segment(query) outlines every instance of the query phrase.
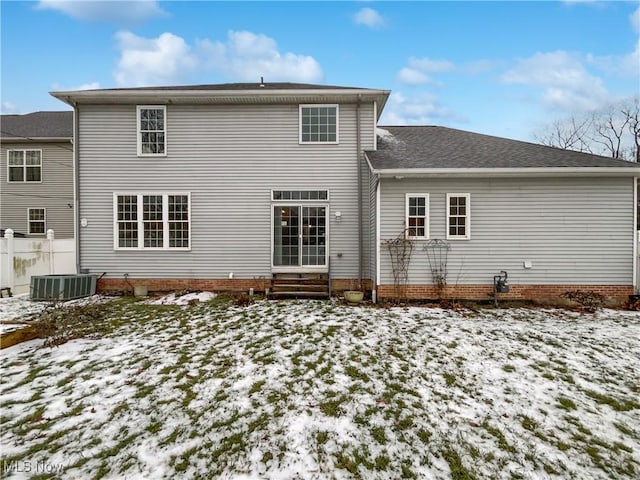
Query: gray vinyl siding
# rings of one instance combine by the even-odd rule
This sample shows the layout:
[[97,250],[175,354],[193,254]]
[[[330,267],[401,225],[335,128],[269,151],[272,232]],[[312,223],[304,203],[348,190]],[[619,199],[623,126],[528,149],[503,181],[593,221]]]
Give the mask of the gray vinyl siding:
[[[328,229],[332,274],[335,278],[354,278],[358,271],[358,215],[355,105],[339,105],[339,145],[299,145],[299,105],[233,105],[227,106],[167,105],[167,157],[136,157],[136,105],[82,105],[79,109],[80,203],[79,218],[87,219],[87,226],[80,230],[80,256],[81,268],[115,277],[128,273],[132,276],[163,278],[227,278],[231,271],[235,278],[251,278],[271,275],[271,189],[326,189],[330,191]],[[191,251],[114,250],[113,192],[191,192]],[[362,135],[363,150],[373,145],[373,105],[364,105],[361,109],[363,130],[367,125],[371,131]],[[333,214],[340,210],[343,218],[338,223]]]
[[[2,143],[0,150],[1,167],[0,172],[0,227],[12,229],[16,232],[27,234],[28,230],[28,208],[46,208],[46,229],[53,229],[57,238],[73,238],[74,234],[73,223],[73,155],[71,142],[49,143],[8,143]],[[8,150],[42,150],[42,182],[8,182]],[[32,235],[40,237],[45,235]]]
[[[457,179],[383,180],[381,186],[381,240],[393,238],[403,230],[405,219],[405,193],[428,193],[430,197],[430,238],[446,239],[446,193],[469,193],[471,206],[471,240],[452,240],[447,264],[448,284],[489,284],[500,270],[507,270],[511,284],[593,284],[632,285],[634,223],[633,212],[633,178],[519,178],[514,179]],[[424,250],[425,241],[416,241],[410,266],[410,284],[432,284],[428,257]],[[381,284],[393,283],[388,251],[381,247]],[[532,269],[524,269],[524,260],[532,261]]]

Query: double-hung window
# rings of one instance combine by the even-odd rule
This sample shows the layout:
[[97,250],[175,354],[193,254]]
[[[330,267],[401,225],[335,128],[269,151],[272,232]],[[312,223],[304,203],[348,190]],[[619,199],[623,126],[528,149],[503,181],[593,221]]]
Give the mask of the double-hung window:
[[446,197],[447,205],[447,239],[458,239],[465,240],[470,239],[470,194],[466,193],[448,193]]
[[338,144],[338,104],[331,105],[300,105],[300,133],[299,142],[302,144]]
[[166,107],[162,105],[160,106],[137,106],[138,150],[138,156],[166,156]]
[[406,237],[416,239],[429,239],[429,194],[406,194]]
[[190,193],[150,193],[148,194],[114,194],[114,245],[116,249],[178,249],[185,250],[190,248]]
[[42,182],[42,150],[8,150],[8,182]]
[[46,208],[27,208],[28,222],[28,234],[33,235],[44,235],[46,232]]

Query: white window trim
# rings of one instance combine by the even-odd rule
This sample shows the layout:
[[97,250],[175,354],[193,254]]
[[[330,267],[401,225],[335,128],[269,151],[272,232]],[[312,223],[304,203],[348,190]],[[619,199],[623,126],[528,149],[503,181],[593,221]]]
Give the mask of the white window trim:
[[[27,210],[27,231],[28,235],[40,235],[45,236],[47,231],[47,213],[45,207],[28,207]],[[36,233],[31,232],[31,223],[30,212],[33,210],[42,210],[44,213],[44,231]]]
[[[405,229],[407,239],[426,240],[430,239],[430,210],[429,193],[405,193]],[[425,236],[410,236],[408,232],[409,226],[409,199],[417,197],[425,199]]]
[[[471,211],[470,194],[468,193],[446,193],[446,210],[445,214],[446,218],[446,240],[470,240],[471,236],[471,226],[470,215]],[[452,197],[462,197],[466,198],[465,235],[450,235],[450,218],[451,220],[450,211],[450,201]]]
[[[33,184],[42,183],[43,179],[43,153],[42,149],[11,149],[7,151],[7,183],[11,183],[20,184],[24,183]],[[26,181],[26,151],[36,151],[40,152],[40,172],[41,172],[39,181]],[[10,166],[9,162],[10,152],[14,152],[19,151],[24,152],[23,176],[24,180],[20,181],[10,180]]]
[[[168,135],[168,131],[167,112],[166,105],[136,105],[136,121],[137,153],[137,157],[167,157]],[[162,109],[164,113],[164,153],[142,153],[141,110],[144,109]]]
[[[339,133],[340,129],[339,127],[340,119],[339,108],[339,104],[299,104],[299,144],[304,145],[335,145],[339,144]],[[307,141],[303,141],[302,136],[302,108],[321,108],[324,107],[336,107],[336,140],[323,142],[321,141],[317,142]]]
[[[123,251],[190,251],[192,244],[192,225],[191,192],[139,192],[113,192],[113,242],[114,250]],[[169,247],[168,195],[178,195],[187,196],[188,200],[189,230],[188,228],[189,242],[189,247]],[[138,247],[120,247],[118,244],[118,196],[137,196],[137,215]],[[163,224],[163,247],[144,247],[143,196],[162,196]]]

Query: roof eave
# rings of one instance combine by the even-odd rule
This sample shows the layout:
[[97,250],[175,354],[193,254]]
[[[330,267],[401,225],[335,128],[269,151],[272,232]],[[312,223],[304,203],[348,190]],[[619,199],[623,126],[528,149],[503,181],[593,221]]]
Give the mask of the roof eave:
[[297,101],[304,98],[311,102],[333,99],[338,99],[355,103],[358,99],[378,102],[380,112],[385,104],[390,93],[388,90],[360,89],[286,89],[264,90],[257,89],[245,90],[146,90],[99,90],[61,91],[49,92],[52,96],[72,106],[85,103],[121,103],[144,102],[173,103],[279,103],[288,98]]
[[404,178],[437,177],[512,177],[535,176],[541,177],[564,176],[640,176],[640,165],[627,167],[541,167],[519,168],[447,168],[381,169],[372,168],[372,172],[382,178],[393,178],[400,179]]

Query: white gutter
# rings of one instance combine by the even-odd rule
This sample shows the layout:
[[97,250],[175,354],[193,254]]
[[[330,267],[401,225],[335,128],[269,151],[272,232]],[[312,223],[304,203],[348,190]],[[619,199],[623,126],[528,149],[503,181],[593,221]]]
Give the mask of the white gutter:
[[640,174],[640,167],[623,167],[541,167],[519,168],[422,168],[400,169],[372,169],[372,172],[383,178],[392,178],[401,179],[405,177],[488,177],[549,176],[561,176],[565,175],[578,176],[627,176]]
[[0,137],[0,141],[3,143],[23,143],[36,142],[59,143],[65,143],[72,142],[72,137],[22,137],[10,136],[8,137]]

